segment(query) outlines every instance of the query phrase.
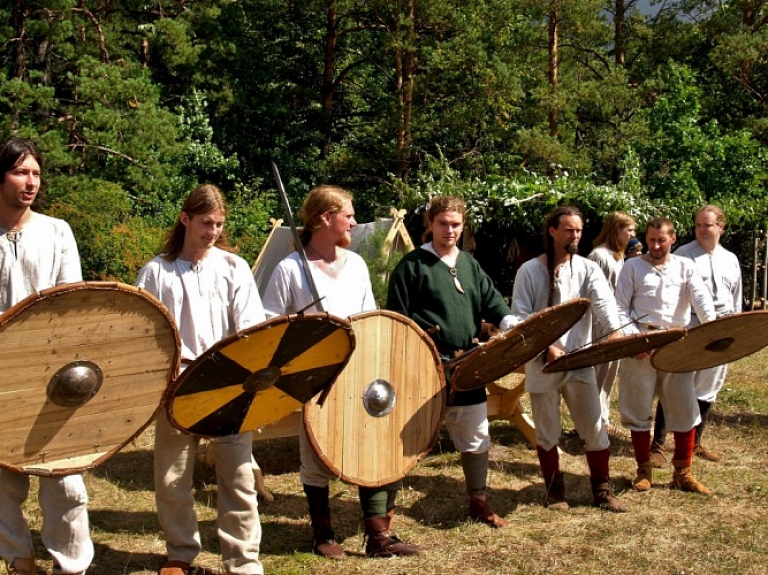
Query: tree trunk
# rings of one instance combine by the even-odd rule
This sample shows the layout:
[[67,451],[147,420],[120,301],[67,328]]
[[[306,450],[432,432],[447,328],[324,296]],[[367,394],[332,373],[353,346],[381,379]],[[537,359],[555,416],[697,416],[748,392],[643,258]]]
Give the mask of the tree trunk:
[[326,25],[324,55],[324,63],[322,87],[321,102],[324,128],[324,139],[321,152],[322,157],[326,157],[330,152],[332,142],[333,124],[333,114],[335,90],[335,74],[338,33],[337,27],[338,21],[337,0],[329,0],[326,12]]
[[624,0],[616,0],[615,3],[614,26],[614,41],[615,63],[622,68],[625,67],[625,35],[624,24],[626,8]]
[[400,37],[395,47],[396,87],[398,99],[398,121],[396,141],[398,153],[398,165],[397,174],[403,181],[407,181],[410,168],[411,127],[413,97],[417,64],[415,28],[415,12],[413,0],[408,0],[405,4],[406,20],[408,28],[399,35],[399,24],[395,21],[395,33]]
[[15,37],[13,40],[13,48],[15,67],[15,77],[19,79],[23,77],[26,67],[25,36],[25,19],[24,8],[25,2],[22,0],[15,0],[10,23],[15,33]]
[[558,88],[558,43],[559,21],[558,4],[559,0],[551,0],[549,12],[549,25],[548,44],[549,54],[548,73],[551,91],[551,100],[549,114],[549,133],[553,138],[557,138],[559,133],[559,107],[557,102]]

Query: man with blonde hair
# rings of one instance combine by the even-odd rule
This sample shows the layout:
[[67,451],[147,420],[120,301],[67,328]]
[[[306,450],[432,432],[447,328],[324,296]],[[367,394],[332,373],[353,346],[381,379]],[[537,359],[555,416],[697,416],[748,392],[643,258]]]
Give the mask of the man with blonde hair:
[[[305,224],[300,237],[313,280],[325,311],[339,317],[345,317],[376,309],[367,265],[359,255],[347,249],[351,242],[351,231],[357,224],[351,194],[337,186],[323,185],[312,189],[305,199],[300,215]],[[322,462],[311,446],[305,429],[302,424],[299,429],[301,466],[300,475],[309,507],[313,536],[312,549],[314,554],[333,559],[342,559],[345,555],[332,527],[329,493],[329,481],[334,475]],[[419,548],[405,543],[390,533],[395,507],[395,500],[400,481],[379,487],[359,487],[360,502],[363,511],[366,537],[366,556],[371,557],[382,557],[419,554]],[[264,303],[267,316],[288,315],[301,311],[312,312],[318,311],[299,253],[295,251],[282,260],[275,269],[264,292]],[[345,440],[356,441],[352,436]]]

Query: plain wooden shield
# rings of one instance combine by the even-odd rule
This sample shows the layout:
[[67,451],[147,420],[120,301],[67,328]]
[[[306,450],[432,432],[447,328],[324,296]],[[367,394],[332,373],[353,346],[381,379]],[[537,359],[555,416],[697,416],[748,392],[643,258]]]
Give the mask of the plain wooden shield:
[[686,332],[685,328],[669,328],[671,329],[650,331],[618,337],[593,344],[566,354],[545,365],[541,370],[545,373],[552,373],[578,369],[588,367],[654,350],[677,340],[685,336]]
[[658,349],[651,357],[652,365],[658,370],[670,372],[686,372],[705,369],[729,363],[756,352],[768,345],[768,310],[746,312],[724,317],[690,328],[684,338]]
[[533,314],[512,329],[492,338],[487,342],[456,358],[445,363],[445,371],[450,374],[449,385],[457,391],[465,391],[486,385],[511,373],[520,366],[531,360],[555,341],[581,318],[590,306],[590,301],[586,298],[579,298],[544,309]]
[[350,317],[357,340],[357,348],[322,406],[313,401],[304,406],[304,423],[310,443],[325,465],[343,480],[361,486],[373,487],[385,485],[401,479],[426,455],[437,438],[446,400],[444,379],[439,357],[429,337],[408,318],[389,311],[373,311]]
[[255,430],[275,422],[298,409],[320,392],[327,391],[348,361],[355,346],[355,337],[348,321],[323,313],[277,317],[222,340],[196,359],[169,389],[168,413],[170,421],[178,428],[200,437],[219,437]]
[[59,286],[34,294],[7,310],[0,318],[0,356],[3,414],[0,418],[0,465],[29,475],[58,476],[81,472],[104,462],[141,432],[152,420],[160,408],[171,378],[178,368],[180,342],[175,324],[164,306],[152,296],[132,286],[113,282],[82,282]]

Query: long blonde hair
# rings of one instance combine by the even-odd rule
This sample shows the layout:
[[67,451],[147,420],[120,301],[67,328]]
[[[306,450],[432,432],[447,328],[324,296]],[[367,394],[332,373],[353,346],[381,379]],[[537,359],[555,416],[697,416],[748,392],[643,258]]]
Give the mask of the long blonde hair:
[[[219,188],[211,184],[201,184],[188,195],[181,209],[175,225],[166,235],[161,251],[162,257],[168,261],[174,261],[179,257],[184,245],[186,227],[181,221],[181,213],[185,213],[190,217],[206,214],[213,211],[223,211],[225,215],[229,212],[227,203]],[[215,244],[219,248],[232,252],[237,252],[236,248],[230,246],[226,235],[223,230]]]
[[627,245],[622,245],[619,239],[619,231],[630,226],[636,226],[636,222],[634,218],[625,212],[617,211],[609,214],[604,223],[600,233],[593,243],[595,247],[605,244],[614,257],[617,261],[623,259]]

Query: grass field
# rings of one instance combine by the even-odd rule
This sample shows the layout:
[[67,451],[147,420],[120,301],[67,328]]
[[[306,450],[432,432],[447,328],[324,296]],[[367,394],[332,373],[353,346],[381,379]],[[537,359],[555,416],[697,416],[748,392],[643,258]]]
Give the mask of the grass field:
[[[260,503],[263,530],[262,559],[268,574],[484,574],[622,574],[651,573],[655,575],[722,574],[762,574],[768,572],[768,393],[768,348],[759,353],[732,364],[729,377],[714,409],[705,438],[707,445],[724,455],[719,464],[694,459],[694,475],[715,492],[711,498],[666,489],[672,469],[657,470],[652,491],[638,494],[630,489],[635,467],[629,440],[613,440],[612,473],[615,487],[631,510],[625,514],[611,514],[592,508],[586,460],[578,445],[567,445],[562,459],[571,511],[551,511],[540,506],[544,493],[535,453],[518,430],[507,423],[493,422],[489,499],[497,512],[511,521],[511,527],[499,531],[465,520],[466,500],[458,455],[444,436],[431,453],[406,479],[399,498],[395,529],[402,539],[420,545],[425,552],[421,557],[369,560],[364,557],[361,518],[355,487],[336,482],[331,489],[335,528],[349,557],[339,562],[323,560],[309,553],[310,534],[306,506],[298,475],[298,447],[296,438],[256,442],[255,452],[276,501]],[[85,476],[91,498],[90,511],[96,556],[88,575],[151,574],[164,562],[164,543],[156,517],[152,487],[151,427],[134,444]],[[215,521],[216,488],[210,469],[197,468],[196,496],[204,549],[197,564],[219,568]],[[34,495],[27,502],[27,512],[39,547],[39,513]],[[41,572],[51,572],[51,561],[40,546]]]

